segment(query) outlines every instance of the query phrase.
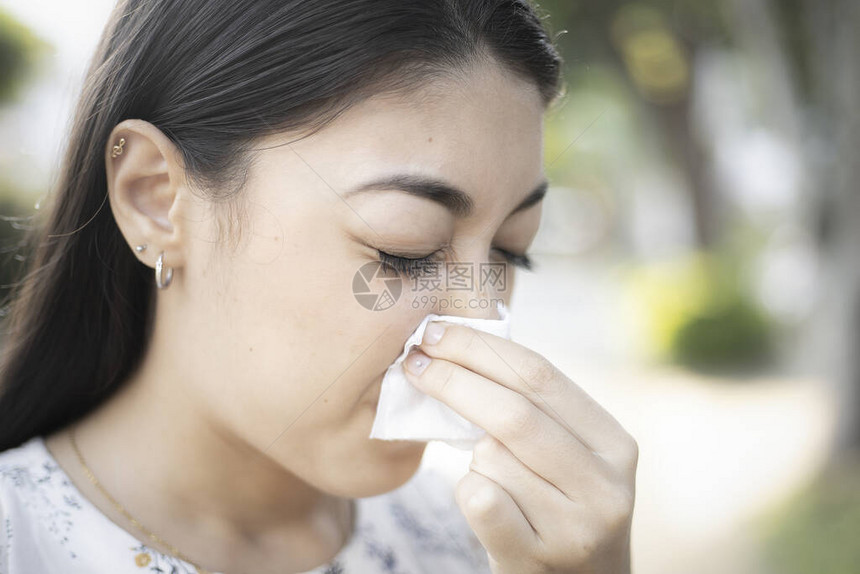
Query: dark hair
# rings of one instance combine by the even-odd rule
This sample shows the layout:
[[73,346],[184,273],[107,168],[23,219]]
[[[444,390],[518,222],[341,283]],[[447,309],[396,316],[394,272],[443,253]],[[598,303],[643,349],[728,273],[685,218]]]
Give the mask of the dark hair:
[[438,78],[454,75],[480,59],[491,58],[519,77],[535,84],[548,108],[564,93],[560,57],[541,21],[546,17],[525,0],[120,0],[113,12],[88,69],[49,208],[31,216],[45,221],[31,227],[25,243],[34,246],[26,271],[11,292],[0,366],[0,452],[39,434],[46,435],[82,417],[115,392],[140,363],[150,335],[155,292],[151,270],[134,256],[117,226],[108,204],[104,152],[113,127],[127,117],[145,120],[156,126],[179,148],[191,186],[219,207],[219,222],[232,229],[243,216],[240,193],[260,137],[300,129],[312,134],[357,102],[379,93],[408,94]]

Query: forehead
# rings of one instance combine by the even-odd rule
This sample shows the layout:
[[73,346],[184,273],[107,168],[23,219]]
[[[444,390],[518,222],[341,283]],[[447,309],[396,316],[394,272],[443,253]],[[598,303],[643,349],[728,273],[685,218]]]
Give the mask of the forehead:
[[314,158],[312,164],[325,171],[345,189],[358,181],[371,179],[385,173],[410,171],[426,175],[436,175],[452,182],[474,197],[477,207],[502,193],[511,193],[516,200],[542,179],[543,104],[537,87],[493,64],[480,64],[446,78],[435,80],[417,92],[407,95],[380,94],[353,106],[319,132],[291,144],[300,155]]

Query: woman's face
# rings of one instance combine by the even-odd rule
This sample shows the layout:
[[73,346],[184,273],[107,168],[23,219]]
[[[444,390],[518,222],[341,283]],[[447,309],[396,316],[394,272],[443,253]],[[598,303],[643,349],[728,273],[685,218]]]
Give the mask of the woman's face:
[[[249,209],[239,248],[234,253],[217,241],[217,225],[206,204],[198,199],[196,214],[186,219],[185,265],[175,271],[174,286],[158,294],[171,311],[164,315],[174,347],[181,351],[184,391],[216,424],[256,447],[303,480],[336,496],[361,497],[387,492],[407,481],[419,466],[426,442],[369,440],[382,377],[422,318],[430,313],[496,318],[490,298],[501,297],[508,305],[513,284],[513,265],[505,265],[506,285],[495,283],[482,289],[478,283],[479,265],[506,261],[497,249],[525,253],[539,226],[540,203],[510,214],[544,179],[542,168],[542,103],[535,86],[488,65],[447,84],[435,83],[432,97],[400,99],[376,97],[352,108],[320,132],[292,144],[289,135],[264,141],[245,188]],[[473,267],[474,283],[448,284],[454,268],[442,265],[421,289],[408,274],[399,274],[402,291],[394,304],[376,311],[354,294],[354,278],[363,265],[380,260],[376,250],[418,258],[438,251],[447,244],[452,248],[447,260]],[[441,180],[467,193],[472,202],[471,214],[456,213],[436,201],[397,189],[348,192],[372,180],[404,174]],[[385,282],[377,277],[370,284],[372,292],[380,292]],[[388,271],[389,281],[399,276]]]

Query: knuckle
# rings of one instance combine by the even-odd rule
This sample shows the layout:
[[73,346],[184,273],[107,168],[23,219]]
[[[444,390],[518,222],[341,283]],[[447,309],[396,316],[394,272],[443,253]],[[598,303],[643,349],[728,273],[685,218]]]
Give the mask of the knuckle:
[[537,357],[526,362],[523,370],[525,379],[533,391],[539,394],[550,393],[556,390],[558,386],[558,373],[556,368],[549,360],[539,354]]
[[609,531],[616,531],[627,526],[632,516],[634,504],[634,493],[626,489],[616,489],[613,494],[606,499],[606,511],[605,516],[606,526]]
[[474,516],[488,516],[493,514],[495,509],[499,506],[501,500],[496,490],[488,485],[478,487],[470,500],[467,500],[467,510]]
[[474,516],[480,516],[490,514],[500,501],[498,494],[488,479],[484,478],[477,472],[471,470],[458,481],[455,490],[455,495],[463,508],[464,511]]
[[635,498],[635,485],[615,479],[603,479],[594,482],[589,490],[592,496],[594,517],[592,524],[601,526],[598,530],[604,533],[615,533],[629,525],[632,518]]
[[503,436],[513,440],[537,436],[540,422],[538,409],[529,401],[523,398],[517,401],[506,418],[505,428],[501,431]]
[[473,461],[483,461],[492,459],[498,454],[498,449],[493,438],[489,435],[486,435],[476,442],[473,451]]
[[628,432],[622,431],[620,436],[613,441],[613,445],[603,454],[604,459],[619,471],[630,474],[635,473],[639,458],[639,444]]
[[628,459],[633,467],[637,466],[639,458],[639,445],[637,440],[630,435],[628,443],[628,454],[627,452]]
[[625,434],[618,447],[618,456],[621,462],[628,471],[637,468],[639,457],[639,444],[631,435]]

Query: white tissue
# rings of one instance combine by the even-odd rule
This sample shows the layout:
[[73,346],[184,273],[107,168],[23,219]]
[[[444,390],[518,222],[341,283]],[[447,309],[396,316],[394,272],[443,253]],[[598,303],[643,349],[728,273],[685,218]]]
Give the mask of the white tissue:
[[409,440],[422,441],[439,440],[457,448],[465,450],[471,449],[486,432],[437,399],[421,392],[407,380],[402,364],[411,347],[420,344],[425,329],[430,322],[441,321],[465,325],[510,340],[510,314],[503,302],[499,301],[498,310],[500,319],[487,319],[431,314],[425,317],[405,343],[403,352],[388,368],[383,378],[376,415],[369,438],[388,440]]

